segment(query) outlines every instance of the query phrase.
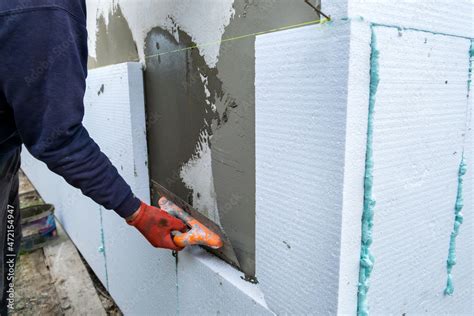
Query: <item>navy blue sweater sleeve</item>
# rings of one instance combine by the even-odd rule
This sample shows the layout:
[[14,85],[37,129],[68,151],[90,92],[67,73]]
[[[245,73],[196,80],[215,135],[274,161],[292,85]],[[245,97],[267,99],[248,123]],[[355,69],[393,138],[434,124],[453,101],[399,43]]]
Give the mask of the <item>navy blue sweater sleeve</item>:
[[79,189],[87,196],[108,209],[114,209],[122,218],[131,215],[139,206],[140,201],[133,195],[130,188],[98,146],[91,138],[82,124],[84,112],[83,99],[86,85],[85,81],[87,74],[87,31],[85,25],[85,15],[79,16],[59,7],[44,7],[14,16],[15,22],[7,25],[14,28],[13,35],[4,48],[7,53],[2,62],[6,63],[9,73],[6,80],[2,82],[7,100],[14,112],[15,122],[22,141],[33,156],[46,163],[49,169],[60,175],[70,184]]

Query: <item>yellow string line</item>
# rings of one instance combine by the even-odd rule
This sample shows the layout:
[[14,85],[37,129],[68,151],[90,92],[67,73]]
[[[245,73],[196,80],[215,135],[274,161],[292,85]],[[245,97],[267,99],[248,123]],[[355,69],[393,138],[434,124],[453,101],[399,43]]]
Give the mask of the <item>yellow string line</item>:
[[256,32],[228,38],[198,45],[195,45],[173,50],[155,54],[144,56],[145,59],[156,57],[168,54],[189,50],[196,48],[204,47],[223,43],[255,36],[260,35],[266,34],[278,31],[286,30],[298,27],[315,24],[322,24],[330,20],[325,18],[324,19],[314,20],[285,26],[264,31]]

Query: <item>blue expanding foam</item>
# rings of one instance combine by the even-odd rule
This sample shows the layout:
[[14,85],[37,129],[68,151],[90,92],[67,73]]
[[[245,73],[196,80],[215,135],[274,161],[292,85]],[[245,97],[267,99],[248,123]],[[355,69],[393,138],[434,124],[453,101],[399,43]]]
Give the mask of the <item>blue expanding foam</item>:
[[454,293],[454,289],[452,277],[452,270],[456,262],[456,238],[459,233],[459,229],[463,221],[463,215],[461,211],[463,207],[463,177],[467,171],[467,167],[463,157],[460,164],[458,174],[458,184],[456,200],[454,210],[455,217],[454,220],[454,226],[450,236],[450,240],[449,247],[447,263],[447,273],[448,275],[446,287],[444,291],[444,295],[451,295]]
[[[463,207],[463,177],[467,170],[467,166],[464,157],[464,153],[463,153],[458,172],[458,183],[456,199],[454,210],[454,226],[450,236],[450,240],[448,253],[447,266],[447,281],[446,286],[444,292],[445,295],[452,295],[454,292],[454,288],[452,276],[452,270],[456,262],[456,238],[459,233],[460,226],[463,222],[463,215],[461,211]],[[469,99],[470,95],[472,77],[472,60],[474,56],[474,41],[471,40],[471,43],[469,53],[469,62],[467,86],[467,96]]]
[[467,85],[468,95],[467,95],[469,99],[470,94],[472,79],[472,60],[474,56],[474,42],[472,39],[471,42],[469,54],[469,61],[468,78]]
[[374,109],[379,80],[378,62],[379,54],[374,28],[371,24],[371,44],[370,67],[370,79],[369,102],[368,124],[365,165],[364,188],[364,205],[362,219],[361,246],[358,291],[358,303],[357,314],[361,316],[368,316],[368,308],[367,295],[369,288],[369,281],[375,259],[370,250],[372,242],[372,231],[375,202],[373,195],[373,170],[374,166],[373,153],[373,131]]

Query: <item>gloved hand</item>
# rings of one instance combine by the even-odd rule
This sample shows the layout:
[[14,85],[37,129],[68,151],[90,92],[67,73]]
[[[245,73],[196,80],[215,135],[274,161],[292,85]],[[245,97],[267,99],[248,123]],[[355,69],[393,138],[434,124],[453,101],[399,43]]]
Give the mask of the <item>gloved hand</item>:
[[139,209],[129,218],[127,219],[127,223],[138,229],[142,234],[154,247],[161,248],[165,248],[178,251],[184,249],[178,246],[173,242],[171,232],[176,231],[185,232],[188,228],[181,220],[170,215],[167,212],[155,207],[147,205],[146,203],[142,202]]

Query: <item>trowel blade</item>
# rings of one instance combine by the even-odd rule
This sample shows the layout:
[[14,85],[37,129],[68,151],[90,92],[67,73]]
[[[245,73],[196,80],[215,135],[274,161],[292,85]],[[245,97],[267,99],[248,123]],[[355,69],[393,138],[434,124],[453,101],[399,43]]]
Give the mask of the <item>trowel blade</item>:
[[152,179],[153,189],[159,196],[158,199],[163,196],[170,200],[208,228],[220,236],[223,242],[223,247],[218,249],[214,249],[204,246],[200,246],[219,257],[228,263],[240,269],[240,265],[234,250],[230,241],[227,236],[220,227],[220,226],[215,223],[195,209],[176,195]]

